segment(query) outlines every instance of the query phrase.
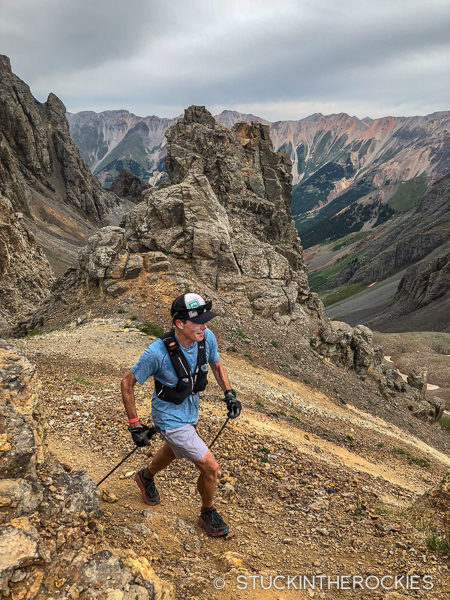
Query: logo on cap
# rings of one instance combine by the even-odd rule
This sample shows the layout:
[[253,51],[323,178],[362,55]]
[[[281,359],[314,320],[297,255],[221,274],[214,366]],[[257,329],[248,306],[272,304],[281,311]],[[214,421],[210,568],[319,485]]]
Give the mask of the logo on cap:
[[191,309],[199,307],[199,302],[196,300],[193,301],[188,303],[189,308],[191,308]]

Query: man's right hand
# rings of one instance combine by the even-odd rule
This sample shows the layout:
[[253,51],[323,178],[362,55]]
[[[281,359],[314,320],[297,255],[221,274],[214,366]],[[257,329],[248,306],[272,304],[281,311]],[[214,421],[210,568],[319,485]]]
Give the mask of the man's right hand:
[[136,427],[130,427],[128,428],[132,436],[134,442],[136,446],[140,447],[149,446],[150,444],[150,440],[157,432],[155,427],[149,427],[145,425],[140,425]]

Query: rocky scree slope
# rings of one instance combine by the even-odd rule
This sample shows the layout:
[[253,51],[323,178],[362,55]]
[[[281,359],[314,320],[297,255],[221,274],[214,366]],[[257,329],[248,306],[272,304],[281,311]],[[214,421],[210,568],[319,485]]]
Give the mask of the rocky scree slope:
[[0,594],[2,598],[47,600],[51,598],[61,598],[103,600],[118,598],[125,600],[160,600],[173,598],[172,586],[161,582],[152,569],[149,554],[145,557],[137,556],[132,550],[114,547],[101,538],[99,492],[86,472],[73,470],[69,465],[63,465],[48,452],[46,445],[47,419],[40,382],[36,375],[34,366],[15,348],[0,339]]
[[370,374],[387,398],[400,394],[414,415],[433,421],[442,414],[442,405],[430,403],[421,391],[398,380],[397,375],[382,365],[382,351],[372,343],[372,332],[364,326],[352,328],[344,323],[334,322],[324,318],[320,301],[309,289],[300,242],[289,213],[291,193],[291,174],[290,161],[286,154],[273,152],[267,125],[239,123],[230,130],[218,124],[205,108],[192,106],[168,133],[167,169],[171,185],[146,191],[143,201],[126,216],[122,227],[107,227],[100,230],[80,253],[78,264],[55,283],[52,294],[31,317],[20,322],[13,334],[20,335],[65,319],[76,302],[103,303],[133,295],[134,281],[147,284],[139,292],[143,298],[156,294],[155,283],[163,277],[171,288],[160,300],[167,306],[175,295],[193,289],[213,300],[223,314],[223,329],[236,330],[237,324],[247,331],[252,330],[262,337],[301,339],[301,343],[332,362],[356,371],[362,378]]
[[15,211],[23,213],[26,224],[34,233],[39,244],[44,250],[57,273],[61,274],[74,258],[77,249],[98,226],[119,221],[124,202],[112,193],[102,190],[97,180],[93,177],[70,136],[63,103],[52,92],[45,103],[38,102],[32,95],[28,86],[12,72],[9,57],[0,55],[0,191],[11,203]]
[[24,216],[20,213],[14,213],[12,206],[8,199],[0,195],[0,333],[13,325],[19,319],[35,309],[49,293],[53,282],[53,273],[49,263],[43,252],[36,244],[34,237],[24,224]]
[[[221,467],[215,505],[230,526],[230,535],[224,540],[211,539],[196,525],[200,503],[196,489],[197,469],[185,461],[176,461],[156,477],[162,503],[153,507],[145,506],[132,476],[160,446],[161,439],[154,440],[149,448],[138,450],[101,485],[104,513],[95,532],[105,546],[131,548],[150,561],[157,575],[170,580],[180,600],[248,600],[273,598],[272,591],[236,590],[236,575],[262,575],[265,583],[271,574],[321,573],[352,573],[364,575],[412,573],[433,576],[433,590],[404,591],[400,598],[445,599],[446,557],[428,548],[426,526],[440,539],[448,529],[447,511],[441,489],[433,489],[441,480],[450,463],[445,451],[445,433],[435,424],[410,419],[399,428],[394,423],[398,410],[382,419],[355,405],[358,391],[366,403],[377,400],[374,389],[355,375],[315,358],[318,376],[328,372],[348,402],[344,404],[322,386],[302,381],[309,363],[302,363],[301,377],[291,377],[273,366],[285,349],[272,350],[272,361],[262,366],[263,348],[259,346],[254,362],[240,352],[226,351],[223,338],[219,340],[221,357],[243,404],[242,416],[226,426],[213,451]],[[112,317],[94,319],[78,325],[74,322],[59,329],[15,341],[35,365],[43,385],[42,398],[50,414],[47,437],[49,447],[67,468],[84,469],[98,482],[132,447],[120,394],[120,378],[153,338],[133,327],[123,328],[123,314]],[[200,401],[199,435],[209,443],[224,422],[226,410],[214,378]],[[152,382],[136,388],[136,406],[141,419],[148,421]],[[333,589],[313,591],[322,600],[354,599],[354,592]],[[160,275],[151,285],[158,299],[168,290],[169,279]],[[213,590],[213,579],[221,575],[227,582],[224,590]],[[416,499],[419,525],[406,513]],[[364,598],[380,600],[380,589],[363,591]],[[302,592],[284,590],[283,599],[303,598]],[[210,326],[222,338],[218,326],[223,318],[217,318]],[[163,308],[156,303],[150,307],[153,316]],[[137,303],[130,298],[128,309],[135,312]],[[138,278],[130,281],[138,297]],[[254,339],[244,352],[254,352]],[[59,594],[65,594],[68,588],[62,585]],[[423,507],[419,497],[426,492]]]

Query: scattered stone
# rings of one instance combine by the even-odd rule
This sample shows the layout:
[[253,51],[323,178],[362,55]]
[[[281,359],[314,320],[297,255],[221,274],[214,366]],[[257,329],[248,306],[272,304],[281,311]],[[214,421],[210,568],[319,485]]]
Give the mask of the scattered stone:
[[116,495],[112,492],[108,491],[106,488],[102,488],[101,493],[102,500],[109,503],[114,503],[118,501],[118,499]]

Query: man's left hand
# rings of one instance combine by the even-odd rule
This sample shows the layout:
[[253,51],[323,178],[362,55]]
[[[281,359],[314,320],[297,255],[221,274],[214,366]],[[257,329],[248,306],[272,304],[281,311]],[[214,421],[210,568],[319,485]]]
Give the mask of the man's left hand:
[[236,400],[236,392],[231,389],[225,392],[224,400],[227,405],[228,412],[227,416],[232,419],[238,418],[241,412],[242,406],[240,402]]

